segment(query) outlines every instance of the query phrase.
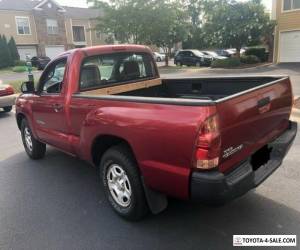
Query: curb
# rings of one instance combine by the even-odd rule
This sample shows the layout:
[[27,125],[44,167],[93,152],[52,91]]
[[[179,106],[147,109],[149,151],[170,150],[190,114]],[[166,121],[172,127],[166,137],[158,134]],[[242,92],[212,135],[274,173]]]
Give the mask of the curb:
[[300,109],[293,108],[292,111],[292,116],[300,118]]

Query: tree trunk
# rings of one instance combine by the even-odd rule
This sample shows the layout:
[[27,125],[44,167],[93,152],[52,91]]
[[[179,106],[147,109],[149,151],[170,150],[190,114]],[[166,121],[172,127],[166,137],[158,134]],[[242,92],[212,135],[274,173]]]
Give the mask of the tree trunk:
[[236,56],[239,60],[240,58],[240,52],[241,48],[236,48]]
[[165,56],[165,66],[168,67],[169,65],[169,50],[167,47],[165,50],[164,48]]

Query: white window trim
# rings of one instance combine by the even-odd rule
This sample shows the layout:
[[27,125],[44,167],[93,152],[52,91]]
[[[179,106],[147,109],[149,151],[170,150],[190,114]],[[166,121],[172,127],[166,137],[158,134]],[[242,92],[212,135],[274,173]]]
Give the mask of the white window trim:
[[[293,8],[289,10],[284,10],[284,2],[285,0],[280,1],[282,2],[281,8],[281,12],[284,13],[292,12],[299,11],[300,11],[300,8],[294,9]],[[293,1],[295,0],[291,0],[292,2],[292,7],[293,5]]]
[[[15,21],[16,25],[17,35],[23,36],[27,36],[32,35],[30,21],[30,17],[26,16],[15,16]],[[26,19],[28,20],[29,34],[20,34],[18,28],[18,24],[17,19],[20,18]]]
[[[86,30],[85,25],[73,25],[73,23],[71,27],[72,31],[72,39],[74,44],[77,45],[87,45],[87,43]],[[74,41],[73,27],[83,27],[84,31],[85,41]]]

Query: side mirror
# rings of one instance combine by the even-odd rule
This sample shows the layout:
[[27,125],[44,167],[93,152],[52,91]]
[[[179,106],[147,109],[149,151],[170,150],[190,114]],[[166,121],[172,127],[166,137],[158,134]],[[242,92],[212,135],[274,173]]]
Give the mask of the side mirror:
[[21,86],[21,92],[24,93],[33,93],[35,92],[34,83],[35,82],[29,81],[25,82],[23,82]]

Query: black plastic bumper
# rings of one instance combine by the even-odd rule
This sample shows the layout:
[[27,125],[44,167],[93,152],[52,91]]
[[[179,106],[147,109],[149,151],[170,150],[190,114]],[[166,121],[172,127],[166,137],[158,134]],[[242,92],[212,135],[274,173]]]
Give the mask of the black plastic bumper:
[[224,174],[218,171],[202,172],[193,172],[191,178],[190,194],[192,200],[213,203],[222,203],[231,200],[244,194],[261,183],[277,169],[281,164],[283,159],[289,150],[297,133],[297,123],[291,121],[289,128],[280,136],[275,140],[267,145],[272,148],[270,156],[270,160],[264,165],[260,167],[255,171],[254,171],[249,158],[238,166],[231,172]]

